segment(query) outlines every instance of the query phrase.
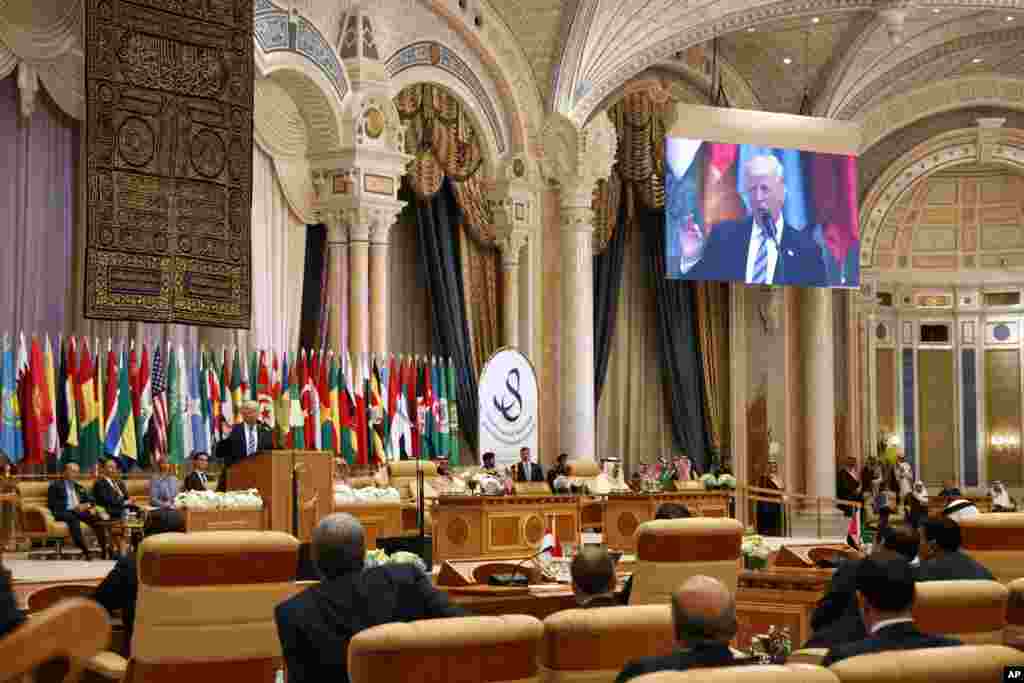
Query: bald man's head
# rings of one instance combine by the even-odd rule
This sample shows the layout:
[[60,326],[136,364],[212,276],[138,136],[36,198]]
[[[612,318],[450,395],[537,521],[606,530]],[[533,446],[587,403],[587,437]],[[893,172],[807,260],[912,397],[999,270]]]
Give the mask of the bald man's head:
[[677,641],[681,643],[690,643],[698,640],[728,642],[736,635],[737,623],[735,601],[728,588],[719,580],[706,576],[693,576],[683,583],[674,594],[672,600],[672,609]]
[[573,559],[570,568],[573,584],[578,596],[583,598],[610,593],[614,590],[616,585],[615,564],[607,549],[602,546],[583,546]]

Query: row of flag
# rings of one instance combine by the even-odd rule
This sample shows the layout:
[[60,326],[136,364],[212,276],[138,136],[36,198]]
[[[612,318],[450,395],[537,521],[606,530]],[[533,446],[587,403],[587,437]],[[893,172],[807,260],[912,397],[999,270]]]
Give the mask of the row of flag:
[[87,469],[108,457],[145,467],[164,460],[178,465],[196,453],[211,453],[241,420],[243,402],[256,401],[261,421],[273,430],[275,448],[330,450],[353,464],[372,464],[396,459],[447,458],[457,465],[461,448],[454,368],[450,359],[359,354],[353,361],[350,355],[318,350],[281,353],[266,350],[244,354],[237,348],[185,350],[182,346],[116,344],[108,338],[104,355],[100,340],[76,339],[25,338],[21,333],[16,343],[6,334],[0,348],[0,451],[10,462],[41,466],[53,454]]

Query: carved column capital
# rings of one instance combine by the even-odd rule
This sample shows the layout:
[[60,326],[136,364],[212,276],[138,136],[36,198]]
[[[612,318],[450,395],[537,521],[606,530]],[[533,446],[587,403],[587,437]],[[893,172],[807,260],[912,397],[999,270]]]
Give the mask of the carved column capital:
[[508,270],[518,267],[520,250],[529,242],[529,234],[523,230],[512,230],[507,232],[498,234],[496,243],[501,252],[501,260],[503,269]]
[[546,124],[543,132],[544,152],[542,167],[544,175],[549,181],[556,182],[563,188],[563,196],[567,188],[575,188],[576,194],[582,189],[591,192],[597,181],[608,177],[615,159],[617,148],[617,134],[606,112],[596,115],[583,129],[577,127],[568,119],[560,115],[553,115]]

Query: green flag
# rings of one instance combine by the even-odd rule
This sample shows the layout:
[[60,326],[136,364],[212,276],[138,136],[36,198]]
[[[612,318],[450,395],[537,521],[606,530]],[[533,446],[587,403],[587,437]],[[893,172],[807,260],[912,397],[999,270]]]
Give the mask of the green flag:
[[301,376],[293,354],[290,370],[289,386],[290,398],[289,423],[291,436],[290,441],[290,447],[294,449],[305,449],[305,421],[301,403],[301,392],[302,388],[300,384]]
[[255,351],[251,351],[249,359],[249,389],[250,395],[245,398],[258,401],[258,392],[257,388],[259,372],[259,366],[258,353]]
[[459,427],[457,400],[457,393],[455,379],[455,370],[450,358],[447,367],[447,374],[446,389],[448,393],[448,420],[449,438],[450,442],[449,446],[449,461],[451,465],[459,465],[459,454],[461,437]]
[[339,426],[340,442],[340,452],[349,464],[355,464],[358,447],[358,442],[355,429],[355,407],[345,374],[343,365],[338,370],[338,396],[337,405],[338,413],[337,418]]
[[185,458],[185,426],[183,420],[184,411],[182,386],[186,379],[180,376],[178,361],[176,352],[172,345],[168,353],[167,368],[167,412],[168,424],[167,433],[168,461],[173,465],[179,465],[183,463]]
[[232,398],[234,423],[239,425],[242,421],[241,414],[241,405],[243,398],[241,391],[242,380],[241,369],[240,353],[237,347],[235,347],[230,384],[230,393]]

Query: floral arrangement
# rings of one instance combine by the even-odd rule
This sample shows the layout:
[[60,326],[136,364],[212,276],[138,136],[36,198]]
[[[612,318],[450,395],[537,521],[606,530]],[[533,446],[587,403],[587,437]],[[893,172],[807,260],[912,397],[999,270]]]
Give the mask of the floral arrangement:
[[378,549],[367,551],[364,564],[364,568],[370,568],[386,564],[415,564],[421,571],[426,572],[426,566],[423,560],[418,556],[407,551],[397,551],[389,556],[384,550]]
[[395,488],[391,487],[382,488],[374,487],[353,488],[346,485],[335,485],[335,501],[341,504],[358,503],[400,502],[401,498],[399,491]]
[[789,627],[784,627],[780,629],[773,625],[766,634],[754,636],[751,643],[751,654],[759,659],[764,663],[782,663],[792,653],[792,641]]
[[176,496],[174,503],[175,507],[184,509],[205,510],[225,509],[242,510],[263,510],[263,501],[257,489],[223,492],[205,491],[188,491],[180,493]]
[[764,569],[767,565],[768,559],[772,551],[762,536],[756,535],[744,536],[741,546],[741,553],[744,558],[746,566],[751,569]]

